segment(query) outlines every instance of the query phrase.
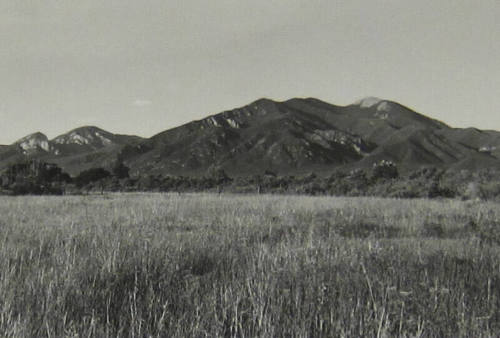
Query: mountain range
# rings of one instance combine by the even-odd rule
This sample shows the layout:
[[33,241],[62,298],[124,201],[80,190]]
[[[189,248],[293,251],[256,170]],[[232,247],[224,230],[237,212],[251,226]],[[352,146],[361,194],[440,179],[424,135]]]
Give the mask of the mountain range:
[[226,111],[164,131],[149,138],[127,135],[114,134],[93,126],[77,128],[50,140],[43,134],[39,132],[24,137],[12,144],[0,146],[0,170],[10,164],[29,158],[38,158],[58,165],[72,175],[93,167],[111,167],[118,159],[130,167],[133,174],[202,175],[213,168],[222,168],[231,176],[261,174],[267,169],[282,175],[292,175],[312,172],[325,175],[337,169],[368,168],[383,160],[394,162],[402,172],[409,171],[428,166],[459,170],[463,169],[500,168],[500,132],[480,130],[473,128],[453,128],[439,121],[418,113],[396,102],[374,98],[366,98],[346,106],[336,106],[314,98],[294,98],[283,102],[261,99],[242,107]]

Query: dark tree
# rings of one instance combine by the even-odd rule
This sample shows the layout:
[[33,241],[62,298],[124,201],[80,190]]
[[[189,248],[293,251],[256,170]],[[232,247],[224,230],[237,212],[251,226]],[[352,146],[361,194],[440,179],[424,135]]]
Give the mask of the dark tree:
[[217,185],[224,184],[231,182],[232,180],[222,168],[212,168],[214,169],[210,169],[209,177],[215,180],[215,182]]
[[125,165],[122,161],[117,161],[113,167],[112,169],[113,175],[119,179],[128,178],[129,178],[129,174],[130,168],[126,166]]
[[275,172],[268,169],[264,171],[264,176],[268,176],[277,177],[277,174]]
[[35,159],[26,161],[12,164],[8,167],[3,176],[3,184],[5,188],[15,194],[59,194],[63,192],[64,188],[64,184],[71,181],[71,177],[55,164],[48,163]]
[[75,179],[76,184],[80,188],[92,182],[95,182],[108,177],[112,175],[111,174],[110,172],[102,168],[90,168],[92,169],[85,170],[80,173]]

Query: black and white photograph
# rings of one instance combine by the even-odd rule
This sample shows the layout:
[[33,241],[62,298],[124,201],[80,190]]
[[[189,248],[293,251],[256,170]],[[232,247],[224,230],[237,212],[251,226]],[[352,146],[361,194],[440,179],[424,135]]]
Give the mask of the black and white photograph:
[[145,337],[149,338],[204,337],[500,337],[500,0],[143,0],[0,0],[0,337]]

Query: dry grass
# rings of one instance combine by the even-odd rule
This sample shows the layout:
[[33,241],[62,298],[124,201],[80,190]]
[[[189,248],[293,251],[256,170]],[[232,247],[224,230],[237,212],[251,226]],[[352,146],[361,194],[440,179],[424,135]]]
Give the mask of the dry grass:
[[500,249],[500,211],[495,204],[476,202],[287,196],[261,196],[186,194],[120,194],[105,196],[41,197],[0,197],[0,337],[245,337],[378,336],[475,337],[500,335]]

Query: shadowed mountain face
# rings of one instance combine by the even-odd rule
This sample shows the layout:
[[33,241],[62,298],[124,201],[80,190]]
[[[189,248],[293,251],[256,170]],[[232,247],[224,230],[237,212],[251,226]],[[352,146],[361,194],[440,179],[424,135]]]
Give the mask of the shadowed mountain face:
[[165,131],[147,139],[132,136],[116,135],[94,127],[79,128],[50,140],[40,133],[30,135],[9,146],[0,147],[0,165],[18,158],[37,156],[55,162],[72,174],[91,167],[108,166],[119,157],[132,169],[133,174],[203,175],[212,168],[223,168],[232,176],[258,174],[270,170],[282,174],[297,174],[314,171],[320,174],[326,174],[337,168],[367,168],[382,160],[389,160],[397,164],[401,171],[413,170],[423,166],[459,169],[477,169],[500,166],[500,132],[452,128],[441,122],[417,113],[397,103],[375,98],[368,98],[344,107],[332,105],[314,98],[296,99],[281,102],[261,99],[243,107],[227,111]]
[[201,174],[211,167],[220,167],[233,175],[261,173],[265,170],[272,170],[284,175],[314,171],[320,173],[327,173],[338,167],[351,169],[371,167],[374,163],[383,160],[394,161],[402,171],[416,169],[422,166],[435,166],[445,168],[476,168],[496,166],[500,163],[494,150],[500,143],[500,134],[495,132],[484,132],[469,142],[467,133],[460,129],[454,129],[441,122],[417,113],[397,103],[370,97],[345,107],[332,105],[313,98],[303,99],[293,99],[283,102],[261,99],[243,107],[228,111],[160,133],[134,147],[128,147],[122,151],[123,157],[135,172],[144,172],[182,174]]
[[306,170],[331,168],[360,160],[367,153],[374,149],[374,145],[364,140],[352,132],[338,128],[318,114],[301,110],[288,103],[279,103],[263,99],[241,108],[225,112],[166,131],[155,136],[141,144],[142,150],[124,149],[123,156],[135,170],[142,171],[168,172],[177,174],[184,173],[202,173],[210,167],[221,167],[233,174],[244,174],[259,173],[267,169],[283,172],[298,172]]

